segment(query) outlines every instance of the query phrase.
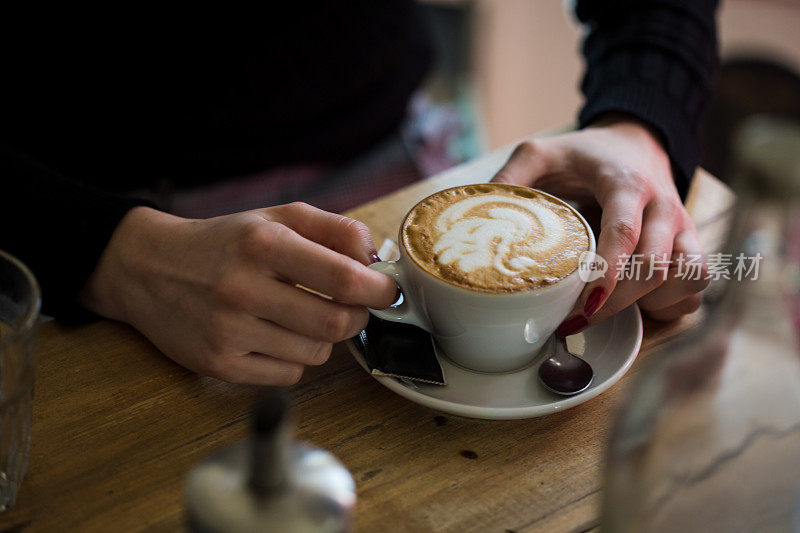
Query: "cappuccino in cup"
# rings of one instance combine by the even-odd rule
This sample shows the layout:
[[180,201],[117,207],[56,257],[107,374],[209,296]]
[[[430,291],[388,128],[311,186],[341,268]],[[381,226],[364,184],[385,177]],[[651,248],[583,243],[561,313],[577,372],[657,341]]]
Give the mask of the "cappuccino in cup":
[[369,267],[394,277],[404,294],[404,301],[398,306],[369,312],[383,319],[416,325],[431,333],[441,351],[454,362],[472,370],[487,372],[502,372],[515,370],[530,363],[576,302],[585,284],[578,274],[580,257],[585,252],[594,252],[595,240],[586,222],[570,205],[544,192],[516,185],[485,183],[460,186],[435,193],[421,201],[408,212],[399,231],[400,260],[393,262],[377,262]]
[[415,206],[406,217],[401,230],[402,241],[413,261],[422,269],[444,281],[469,290],[499,293],[536,289],[557,283],[578,268],[579,256],[590,248],[587,227],[571,208],[553,197],[527,187],[499,184],[480,184],[451,188],[432,195]]

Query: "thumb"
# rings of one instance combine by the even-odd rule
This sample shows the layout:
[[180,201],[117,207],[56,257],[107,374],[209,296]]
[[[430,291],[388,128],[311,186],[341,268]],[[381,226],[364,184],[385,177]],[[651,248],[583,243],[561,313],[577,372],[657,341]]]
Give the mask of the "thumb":
[[517,145],[506,163],[491,180],[493,182],[529,186],[533,186],[539,178],[548,173],[550,160],[540,141],[532,140],[526,140]]

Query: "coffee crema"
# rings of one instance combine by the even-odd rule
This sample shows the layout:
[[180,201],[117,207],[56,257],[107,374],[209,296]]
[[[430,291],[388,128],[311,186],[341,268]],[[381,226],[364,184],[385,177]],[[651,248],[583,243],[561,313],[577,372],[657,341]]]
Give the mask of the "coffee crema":
[[444,281],[467,289],[488,292],[515,292],[545,287],[555,283],[577,270],[580,254],[591,247],[587,228],[570,207],[558,200],[537,190],[515,185],[487,183],[454,187],[434,194],[419,202],[409,213],[403,223],[401,234],[406,249],[411,257],[421,268]]

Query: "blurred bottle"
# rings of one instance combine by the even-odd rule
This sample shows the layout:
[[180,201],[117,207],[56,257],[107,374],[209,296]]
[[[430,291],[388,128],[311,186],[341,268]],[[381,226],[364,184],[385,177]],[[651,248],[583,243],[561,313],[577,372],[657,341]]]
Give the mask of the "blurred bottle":
[[658,353],[652,354],[634,383],[614,428],[609,451],[601,528],[610,532],[647,531],[800,531],[800,126],[773,118],[757,117],[744,127],[737,143],[739,184],[728,255],[712,258],[730,262],[729,279],[717,297],[712,290],[708,319]]
[[237,533],[252,532],[311,533],[348,531],[356,498],[354,481],[345,467],[331,453],[293,441],[286,394],[276,389],[269,389],[256,410],[253,439],[233,446],[215,455],[192,470],[187,483],[188,522],[191,531],[206,533]]

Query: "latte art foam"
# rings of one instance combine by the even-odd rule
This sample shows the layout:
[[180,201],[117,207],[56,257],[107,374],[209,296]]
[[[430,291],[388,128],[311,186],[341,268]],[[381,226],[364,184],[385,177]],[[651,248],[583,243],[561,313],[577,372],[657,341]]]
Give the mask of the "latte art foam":
[[585,226],[569,207],[546,195],[528,188],[499,184],[482,184],[458,187],[437,193],[419,203],[407,217],[403,229],[403,238],[412,258],[426,270],[446,281],[472,289],[499,292],[508,292],[541,287],[556,282],[577,269],[580,253],[589,249],[589,239]]
[[[564,224],[555,213],[531,201],[494,195],[482,195],[461,200],[448,208],[437,218],[436,227],[440,234],[432,249],[439,255],[438,262],[445,265],[456,262],[462,271],[471,272],[479,268],[491,267],[503,274],[512,276],[537,264],[534,256],[552,251],[561,241],[565,232]],[[486,216],[468,217],[468,213],[482,206],[487,206]],[[516,245],[516,250],[512,252],[511,246]],[[490,204],[499,206],[490,208]]]

